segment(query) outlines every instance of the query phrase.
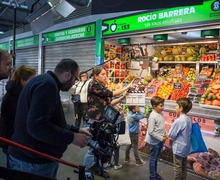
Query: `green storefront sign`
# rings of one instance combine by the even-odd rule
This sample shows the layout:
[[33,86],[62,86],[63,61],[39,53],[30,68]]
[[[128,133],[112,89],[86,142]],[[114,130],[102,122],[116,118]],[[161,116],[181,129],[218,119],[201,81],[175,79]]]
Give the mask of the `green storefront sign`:
[[6,43],[0,43],[0,49],[4,50],[8,50],[8,42],[4,42]]
[[86,24],[88,25],[84,25],[76,27],[65,29],[53,32],[47,33],[45,33],[41,36],[43,36],[43,40],[42,44],[47,44],[61,42],[73,40],[77,40],[82,39],[95,37],[95,24]]
[[[32,47],[33,46],[38,46],[39,42],[39,37],[37,34],[36,36],[32,36],[27,38],[17,39],[15,42],[15,49]],[[13,50],[13,41],[10,41],[11,47]]]
[[157,28],[162,28],[171,26],[182,25],[191,23],[206,22],[214,20],[220,20],[220,5],[219,1],[215,1],[211,0],[212,1],[207,1],[203,3],[203,5],[192,6],[188,6],[172,8],[150,12],[133,15],[126,17],[121,17],[113,19],[103,21],[103,27],[108,28],[103,31],[103,36],[130,32],[134,31],[138,31]]

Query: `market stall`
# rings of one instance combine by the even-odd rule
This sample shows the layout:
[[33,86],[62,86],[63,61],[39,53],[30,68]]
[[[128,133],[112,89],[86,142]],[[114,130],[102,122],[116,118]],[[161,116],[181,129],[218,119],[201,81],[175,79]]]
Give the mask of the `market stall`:
[[[140,83],[131,90],[126,100],[127,105],[132,104],[137,104],[143,107],[150,106],[150,99],[155,95],[165,99],[165,108],[164,113],[166,124],[166,130],[169,131],[171,125],[178,116],[175,112],[176,100],[182,97],[187,97],[191,99],[193,103],[193,107],[189,114],[194,122],[198,122],[201,128],[204,140],[210,151],[220,152],[220,147],[217,145],[220,137],[218,120],[219,116],[220,102],[219,94],[220,86],[219,82],[220,76],[219,72],[220,52],[219,46],[220,42],[219,33],[219,26],[214,26],[220,18],[213,9],[213,4],[215,1],[207,1],[201,6],[194,6],[174,8],[149,12],[105,20],[103,22],[103,27],[107,26],[103,33],[105,40],[105,61],[108,61],[105,66],[108,72],[109,79],[106,85],[112,90],[117,89],[137,78],[141,79]],[[219,156],[217,156],[217,165],[209,164],[213,168],[207,168],[208,161],[199,164],[205,172],[198,170],[191,164],[190,168],[199,173],[214,178],[220,178],[218,170],[218,165],[220,165]],[[177,65],[183,68],[183,77],[175,77],[175,70]],[[196,38],[187,36],[192,31],[199,32],[200,36]],[[146,130],[144,125],[141,125],[142,129],[139,137],[143,140]],[[197,154],[193,157],[196,158],[196,164],[201,157],[211,153],[207,151],[204,155]],[[169,154],[171,148],[169,142],[166,142],[165,153]],[[146,148],[142,143],[140,149],[145,152]],[[178,39],[171,39],[177,36],[182,36]],[[173,158],[169,157],[165,160],[169,161]],[[164,40],[160,43],[156,40]],[[172,14],[176,12],[175,16]],[[200,14],[204,15],[202,18]],[[194,30],[196,28],[201,30]],[[205,38],[206,35],[210,37]]]

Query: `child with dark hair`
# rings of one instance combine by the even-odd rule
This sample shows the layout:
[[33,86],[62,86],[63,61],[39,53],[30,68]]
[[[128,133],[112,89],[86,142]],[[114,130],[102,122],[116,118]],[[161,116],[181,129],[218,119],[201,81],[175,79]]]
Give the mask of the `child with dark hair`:
[[128,110],[127,115],[129,130],[129,134],[131,142],[131,144],[127,145],[125,153],[125,161],[123,162],[128,162],[131,160],[130,155],[130,150],[132,146],[133,148],[134,154],[136,162],[136,166],[146,165],[145,164],[147,163],[141,159],[139,155],[138,148],[138,143],[139,125],[139,121],[145,117],[143,113],[140,110],[139,106],[128,106],[129,112]]
[[172,148],[173,152],[174,168],[174,180],[186,180],[187,174],[187,166],[186,168],[187,162],[187,157],[190,153],[192,150],[190,139],[191,135],[192,127],[192,121],[190,117],[186,114],[191,110],[192,106],[192,101],[188,98],[181,98],[176,101],[176,113],[179,114],[179,118],[176,119],[172,125],[168,135],[172,140],[173,141]]
[[149,180],[154,180],[163,179],[157,172],[157,164],[159,155],[167,138],[167,136],[165,128],[165,124],[163,115],[162,111],[164,110],[164,99],[161,98],[157,96],[155,96],[151,99],[151,103],[153,110],[150,115],[148,119],[148,129],[145,141],[149,143],[150,145],[150,154],[149,165],[150,175]]

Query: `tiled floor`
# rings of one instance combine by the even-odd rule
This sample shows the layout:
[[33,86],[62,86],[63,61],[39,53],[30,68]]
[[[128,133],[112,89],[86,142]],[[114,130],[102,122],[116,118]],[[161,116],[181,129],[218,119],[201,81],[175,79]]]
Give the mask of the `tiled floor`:
[[[148,159],[148,158],[143,155],[142,154],[142,159],[148,162],[143,166],[138,166],[140,167],[135,166],[135,163],[133,153],[131,153],[132,161],[128,163],[124,163],[124,156],[125,152],[124,150],[124,146],[123,145],[120,151],[120,160],[119,162],[124,166],[119,170],[113,170],[115,169],[108,170],[110,177],[109,179],[116,180],[135,180],[147,180],[149,176]],[[82,149],[73,145],[69,145],[69,147],[68,148],[64,154],[62,159],[64,160],[72,163],[78,165],[82,164],[83,162],[84,157],[87,151],[87,147]],[[62,164],[61,163],[58,171],[58,175],[57,179],[62,180],[66,180],[70,178],[69,180],[76,180],[78,179],[78,175],[73,172],[74,168]],[[169,165],[162,161],[160,161],[158,165],[158,173],[166,180],[172,180],[173,178],[173,167]],[[67,119],[68,123],[73,123],[72,110],[72,104],[67,102],[65,104],[65,112]],[[5,157],[0,148],[0,166],[4,166],[5,168]],[[195,175],[188,173],[188,175],[187,180],[199,180],[203,179],[203,178],[195,176]],[[95,175],[95,179],[98,180],[105,179],[103,178]]]

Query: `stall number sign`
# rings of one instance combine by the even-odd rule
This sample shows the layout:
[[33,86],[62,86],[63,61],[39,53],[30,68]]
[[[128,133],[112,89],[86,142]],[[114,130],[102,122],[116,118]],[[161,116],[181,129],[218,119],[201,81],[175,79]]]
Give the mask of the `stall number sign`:
[[182,89],[182,84],[180,83],[174,83],[174,89]]
[[[209,132],[214,132],[215,128],[215,124],[213,120],[201,117],[195,116],[190,116],[192,115],[188,116],[192,119],[192,122],[198,122],[202,130],[211,131]],[[179,116],[176,112],[172,112],[164,111],[164,118],[166,123],[171,125]]]
[[148,87],[147,89],[147,93],[153,93],[154,92],[154,88],[152,87]]
[[199,77],[200,82],[201,81],[205,81],[207,79],[207,75],[205,74],[200,74]]

